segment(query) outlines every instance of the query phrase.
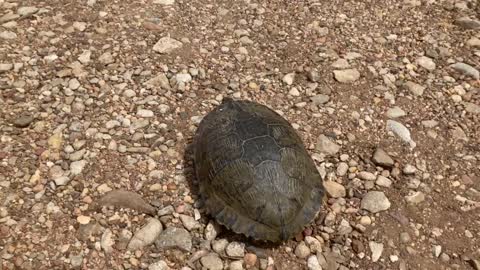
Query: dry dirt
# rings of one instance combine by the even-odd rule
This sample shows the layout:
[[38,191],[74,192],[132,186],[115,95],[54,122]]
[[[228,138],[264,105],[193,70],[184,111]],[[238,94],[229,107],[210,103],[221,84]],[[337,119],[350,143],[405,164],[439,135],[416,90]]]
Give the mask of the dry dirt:
[[[480,269],[480,2],[473,0],[344,1],[176,0],[112,1],[103,0],[23,1],[0,0],[0,269],[322,269],[327,270],[366,269]],[[298,131],[326,180],[338,183],[329,191],[317,220],[307,227],[303,234],[280,245],[258,244],[216,225],[202,209],[196,190],[189,147],[200,119],[227,96],[257,101],[279,111]],[[118,199],[117,206],[93,207],[111,190],[128,190],[141,196],[145,201]],[[389,205],[377,212],[361,208],[362,202],[371,191],[386,195],[373,203]],[[378,166],[372,154],[382,148],[393,161],[393,166]],[[174,48],[161,54],[155,44],[164,37]],[[387,128],[390,119],[400,126],[398,134]],[[169,236],[171,246],[158,240]],[[400,138],[408,132],[412,139]]]

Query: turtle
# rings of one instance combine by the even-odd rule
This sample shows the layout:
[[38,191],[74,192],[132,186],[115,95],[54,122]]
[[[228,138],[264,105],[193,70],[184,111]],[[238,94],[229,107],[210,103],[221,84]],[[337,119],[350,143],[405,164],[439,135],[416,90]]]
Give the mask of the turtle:
[[288,121],[272,109],[255,101],[241,100],[225,97],[218,106],[205,115],[198,125],[193,141],[193,161],[195,174],[198,184],[199,195],[203,202],[206,212],[217,222],[233,232],[258,240],[275,243],[284,242],[303,231],[306,226],[313,221],[320,210],[325,192],[323,180],[299,135]]

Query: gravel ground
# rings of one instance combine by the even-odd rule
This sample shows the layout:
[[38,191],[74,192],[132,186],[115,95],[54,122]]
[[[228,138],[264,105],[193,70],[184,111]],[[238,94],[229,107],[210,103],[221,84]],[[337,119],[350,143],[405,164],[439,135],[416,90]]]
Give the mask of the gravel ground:
[[[141,1],[71,0],[0,0],[0,269],[309,269],[313,270],[380,269],[480,269],[480,3],[474,0],[320,1],[145,0]],[[189,145],[200,119],[226,96],[254,100],[279,111],[299,131],[325,180],[328,197],[317,219],[300,235],[279,246],[253,242],[216,224],[203,210],[194,179]]]

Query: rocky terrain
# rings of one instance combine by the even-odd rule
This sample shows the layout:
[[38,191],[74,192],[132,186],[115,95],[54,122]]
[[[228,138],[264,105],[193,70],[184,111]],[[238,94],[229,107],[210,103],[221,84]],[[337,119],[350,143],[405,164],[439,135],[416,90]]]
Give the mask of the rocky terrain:
[[[169,0],[113,1],[97,0],[0,0],[0,269],[289,269],[332,270],[363,269],[480,269],[480,3],[475,0],[425,0],[347,1]],[[192,166],[190,144],[199,121],[226,96],[257,101],[276,110],[292,123],[304,141],[324,178],[327,196],[317,219],[295,238],[279,245],[253,242],[218,225],[203,211]]]

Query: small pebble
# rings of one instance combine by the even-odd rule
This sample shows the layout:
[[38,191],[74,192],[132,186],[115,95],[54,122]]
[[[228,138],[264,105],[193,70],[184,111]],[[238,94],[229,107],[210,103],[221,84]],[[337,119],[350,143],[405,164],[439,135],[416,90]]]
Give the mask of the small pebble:
[[80,224],[85,225],[89,223],[90,223],[91,217],[87,216],[80,215],[82,216],[78,216],[77,219],[77,220]]
[[417,170],[413,165],[409,164],[407,164],[403,169],[403,173],[406,175],[411,175],[415,174]]
[[360,78],[360,74],[358,70],[356,69],[347,69],[343,70],[335,70],[333,71],[335,79],[340,82],[343,83],[352,83],[356,81]]
[[245,249],[245,244],[238,242],[232,242],[227,245],[225,250],[227,255],[233,257],[244,257]]
[[299,243],[295,249],[295,254],[298,258],[303,259],[307,258],[311,253],[311,252],[307,245],[303,241]]
[[377,262],[380,258],[383,252],[384,246],[382,243],[379,243],[371,241],[370,243],[369,241],[369,245],[372,255],[371,254],[372,260],[373,262]]

